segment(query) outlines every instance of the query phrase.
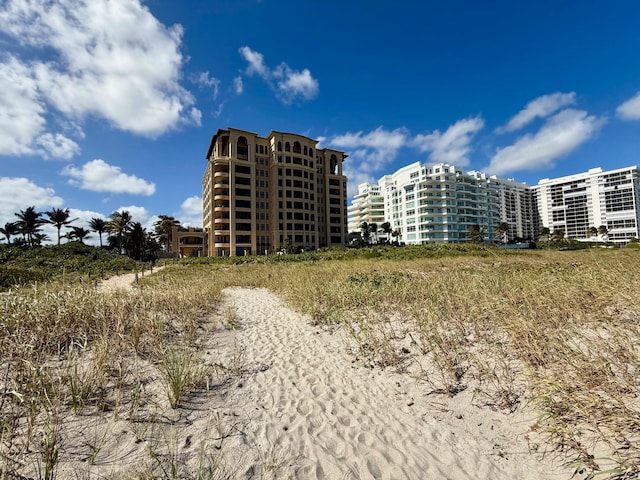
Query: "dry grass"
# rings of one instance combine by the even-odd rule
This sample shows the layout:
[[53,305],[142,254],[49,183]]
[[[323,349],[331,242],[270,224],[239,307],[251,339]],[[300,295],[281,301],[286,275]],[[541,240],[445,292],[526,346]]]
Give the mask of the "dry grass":
[[[33,466],[18,460],[27,457],[40,466],[38,478],[54,478],[56,464],[65,449],[57,424],[63,416],[105,414],[138,422],[165,404],[176,407],[211,374],[198,360],[204,341],[219,327],[233,328],[236,323],[232,310],[214,315],[222,288],[232,285],[268,287],[282,295],[293,307],[309,314],[313,322],[348,332],[350,349],[365,365],[396,368],[422,378],[436,394],[454,395],[465,388],[473,388],[478,405],[513,411],[526,402],[540,413],[534,429],[546,437],[549,446],[567,454],[573,470],[585,476],[608,468],[608,478],[634,478],[640,464],[640,406],[638,396],[640,377],[640,307],[635,303],[640,286],[640,259],[636,251],[530,252],[479,257],[396,260],[366,260],[205,266],[171,266],[158,275],[146,277],[137,293],[102,294],[90,288],[51,285],[25,288],[0,298],[0,479]],[[152,397],[143,387],[153,378],[165,380],[165,398]],[[157,470],[152,475],[167,477]]]

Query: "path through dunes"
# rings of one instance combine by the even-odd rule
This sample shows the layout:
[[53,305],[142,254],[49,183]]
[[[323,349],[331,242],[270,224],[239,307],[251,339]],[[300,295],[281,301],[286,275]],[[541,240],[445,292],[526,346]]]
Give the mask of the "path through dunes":
[[[240,325],[235,342],[236,353],[241,348],[246,374],[224,403],[238,415],[245,415],[251,420],[246,423],[243,440],[235,439],[239,455],[248,463],[239,469],[238,473],[262,474],[269,465],[275,478],[378,479],[478,478],[529,479],[560,478],[567,476],[529,453],[525,436],[528,426],[516,417],[470,406],[470,392],[463,392],[452,403],[424,395],[427,389],[408,376],[363,367],[349,358],[339,332],[330,334],[310,325],[307,318],[285,307],[275,295],[264,289],[231,288],[224,291],[226,308],[232,308]],[[253,459],[248,446],[259,452]],[[234,457],[227,449],[227,461]]]

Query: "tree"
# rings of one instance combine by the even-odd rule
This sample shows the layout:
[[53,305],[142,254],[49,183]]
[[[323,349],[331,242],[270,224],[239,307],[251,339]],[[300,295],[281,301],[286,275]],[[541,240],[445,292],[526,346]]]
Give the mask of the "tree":
[[475,225],[469,225],[467,232],[467,236],[472,243],[484,243],[484,228],[477,224]]
[[44,212],[48,218],[45,222],[56,226],[57,230],[57,244],[60,245],[61,233],[61,229],[63,226],[67,227],[78,218],[69,220],[70,214],[69,209],[63,209],[55,208],[52,210]]
[[500,222],[497,226],[496,228],[496,232],[501,240],[502,243],[507,243],[508,239],[509,230],[510,228],[508,223],[504,222]]
[[554,229],[551,235],[554,241],[559,242],[563,240],[565,236],[565,234],[564,230],[560,229]]
[[107,222],[103,218],[94,217],[90,219],[89,225],[90,229],[95,232],[98,233],[100,246],[102,248],[103,244],[102,239],[102,235],[108,228]]
[[20,233],[20,229],[17,222],[6,222],[4,227],[0,227],[0,233],[5,236],[6,240],[7,240],[7,244],[11,244],[11,237]]
[[609,230],[608,229],[605,225],[602,225],[598,227],[598,233],[604,241],[608,240],[608,234]]
[[369,224],[369,230],[375,239],[376,244],[377,242],[377,235],[378,227],[377,223],[373,223],[373,222]]
[[172,251],[172,233],[174,228],[180,228],[180,222],[172,216],[163,215],[159,215],[159,220],[154,223],[155,232],[158,237],[159,241],[164,245],[164,249],[167,253]]
[[365,244],[369,244],[370,234],[369,224],[366,221],[361,223],[360,227],[363,240]]
[[26,237],[29,247],[33,248],[36,242],[34,240],[42,241],[43,237],[36,236],[40,234],[41,228],[43,224],[48,223],[42,217],[43,213],[35,211],[35,206],[31,206],[15,214],[19,219],[17,223],[20,231]]
[[546,242],[547,241],[550,241],[551,232],[549,228],[550,227],[541,227],[538,234],[538,237],[545,237]]
[[114,212],[110,215],[110,219],[108,223],[108,231],[117,238],[118,251],[122,254],[124,245],[123,241],[125,234],[129,232],[133,224],[132,218],[130,212],[126,210],[123,210],[119,212]]
[[598,229],[594,226],[592,226],[587,229],[586,234],[588,238],[592,238],[596,236],[598,233]]
[[394,238],[394,242],[397,243],[398,243],[398,238],[401,234],[401,230],[400,229],[396,229],[391,232],[391,236]]
[[381,229],[384,234],[385,234],[387,243],[390,243],[389,238],[392,231],[391,223],[389,222],[385,222],[381,224]]
[[84,244],[84,240],[90,237],[90,230],[86,229],[82,227],[78,227],[74,226],[71,231],[66,234],[67,238],[71,240],[76,240],[83,244]]
[[146,229],[142,227],[140,221],[132,224],[126,235],[125,248],[128,256],[135,260],[143,260],[143,256],[145,249],[145,242],[147,234]]

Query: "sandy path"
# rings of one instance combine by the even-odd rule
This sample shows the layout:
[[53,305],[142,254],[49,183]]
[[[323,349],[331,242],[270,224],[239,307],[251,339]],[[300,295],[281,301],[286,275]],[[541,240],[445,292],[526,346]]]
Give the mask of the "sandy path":
[[227,399],[234,412],[243,412],[252,419],[245,430],[244,444],[258,449],[262,453],[248,469],[248,477],[265,470],[267,462],[277,478],[316,479],[479,479],[538,479],[567,477],[529,453],[525,436],[527,424],[512,416],[470,406],[470,398],[457,398],[455,402],[424,395],[420,385],[407,376],[366,368],[355,363],[347,355],[339,334],[330,334],[310,325],[307,318],[285,307],[277,296],[264,289],[233,288],[225,290],[226,304],[234,308],[242,326],[235,339],[244,349],[244,361],[249,373]]
[[[105,293],[113,292],[119,290],[133,290],[135,280],[137,274],[139,279],[144,278],[142,273],[130,273],[128,274],[116,275],[100,282],[97,286],[98,290]],[[153,274],[154,274],[163,269],[163,266],[153,267]],[[151,275],[152,271],[145,271],[143,275]]]

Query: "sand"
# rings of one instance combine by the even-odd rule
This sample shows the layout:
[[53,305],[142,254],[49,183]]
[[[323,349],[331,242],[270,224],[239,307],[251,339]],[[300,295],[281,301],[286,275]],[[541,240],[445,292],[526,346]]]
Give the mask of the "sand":
[[[229,288],[224,291],[216,324],[226,323],[201,335],[202,361],[214,366],[217,373],[206,388],[191,394],[178,409],[171,409],[163,398],[163,385],[153,366],[140,361],[135,367],[148,377],[146,393],[157,397],[155,414],[131,423],[122,417],[73,415],[63,421],[62,434],[64,438],[58,478],[130,478],[150,469],[162,478],[169,478],[161,471],[175,465],[178,478],[209,478],[340,479],[565,479],[571,474],[559,466],[555,457],[541,455],[529,430],[533,422],[532,413],[523,408],[513,415],[474,406],[471,388],[453,397],[428,394],[430,390],[419,378],[385,369],[367,367],[347,353],[345,336],[339,329],[331,332],[311,325],[309,318],[286,307],[279,297],[265,289]],[[119,289],[131,289],[134,274],[111,278],[99,286],[106,294]]]

